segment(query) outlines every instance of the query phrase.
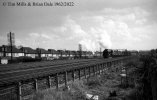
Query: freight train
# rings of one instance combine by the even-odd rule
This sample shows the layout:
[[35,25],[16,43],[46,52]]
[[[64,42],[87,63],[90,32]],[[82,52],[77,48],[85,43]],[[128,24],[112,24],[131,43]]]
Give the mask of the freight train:
[[126,50],[122,49],[121,50],[119,49],[120,50],[109,49],[105,49],[103,52],[103,58],[117,57],[127,56],[131,55],[130,52],[125,49]]

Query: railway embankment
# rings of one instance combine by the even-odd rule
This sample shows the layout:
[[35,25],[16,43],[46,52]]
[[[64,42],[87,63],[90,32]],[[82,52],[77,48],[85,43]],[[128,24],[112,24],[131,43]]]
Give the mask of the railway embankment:
[[[33,95],[33,100],[122,100],[128,96],[130,92],[134,90],[134,84],[128,75],[128,79],[127,82],[125,77],[125,79],[121,79],[123,78],[119,75],[122,73],[122,68],[124,68],[126,64],[119,64],[115,66],[114,65],[109,68],[106,68],[104,74],[98,75],[99,76],[94,76],[89,78],[80,80],[76,80],[70,84],[68,84],[68,88],[65,89],[65,87],[61,88],[58,90],[50,89],[43,91],[39,91]],[[92,96],[90,97],[88,99],[88,96]],[[128,69],[127,69],[128,71],[130,70]]]
[[[80,81],[76,80],[72,83],[68,85],[68,88],[61,88],[58,90],[50,89],[36,92],[33,97],[33,100],[156,100],[157,86],[156,76],[157,74],[157,67],[156,58],[151,57],[149,56],[148,56],[132,60],[123,65],[119,65],[113,66],[112,65],[110,69],[106,69],[104,74],[88,78],[89,79],[84,79]],[[126,77],[125,77],[121,75],[124,71],[125,70]],[[89,99],[88,96],[92,96]]]

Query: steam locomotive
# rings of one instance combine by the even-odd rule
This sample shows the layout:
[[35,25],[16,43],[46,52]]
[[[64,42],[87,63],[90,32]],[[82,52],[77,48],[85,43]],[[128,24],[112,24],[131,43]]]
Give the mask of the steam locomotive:
[[117,57],[128,56],[130,55],[130,52],[125,49],[126,50],[122,49],[121,50],[119,49],[120,50],[109,49],[105,49],[103,52],[103,58]]

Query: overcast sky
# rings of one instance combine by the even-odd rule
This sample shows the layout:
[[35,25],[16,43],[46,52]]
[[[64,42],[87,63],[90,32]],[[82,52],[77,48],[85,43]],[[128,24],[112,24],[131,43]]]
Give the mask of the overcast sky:
[[42,6],[42,7],[33,6],[29,7],[28,6],[22,7],[12,6],[3,6],[3,3],[8,1],[17,2],[15,1],[34,2],[59,2],[60,0],[0,0],[0,45],[7,44],[7,33],[11,32],[15,33],[15,43],[18,47],[20,45],[34,48],[38,47],[48,49],[48,48],[59,49],[64,49],[77,50],[79,43],[83,45],[83,50],[99,50],[100,48],[126,49],[135,50],[146,50],[154,48],[157,48],[157,0],[62,0],[68,2],[74,2],[74,6],[64,7],[51,6],[51,7]]

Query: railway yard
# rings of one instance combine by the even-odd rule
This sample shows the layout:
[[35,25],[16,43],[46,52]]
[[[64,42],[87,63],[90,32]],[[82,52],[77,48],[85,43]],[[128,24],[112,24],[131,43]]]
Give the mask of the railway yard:
[[0,0],[0,81],[0,100],[157,100],[157,39],[154,37],[157,37],[157,12],[155,9],[157,4],[157,0],[79,0]]
[[[141,69],[147,73],[152,73],[152,81],[148,80],[154,88],[150,88],[150,90],[156,88],[155,80],[156,76],[154,73],[148,71],[149,69],[144,68],[157,68],[152,66],[156,66],[155,59],[153,63],[153,56],[140,56],[132,56],[114,57],[110,57],[105,59],[103,58],[81,59],[69,59],[61,60],[45,61],[35,62],[15,63],[3,65],[0,65],[0,100],[86,100],[112,100],[111,97],[115,100],[142,100],[147,97],[143,97],[143,95],[150,95],[144,90],[144,86],[140,84],[147,84],[145,83],[141,83],[140,79],[141,80],[145,79],[145,77],[141,77]],[[93,94],[100,99],[87,99],[88,93]],[[147,67],[149,63],[152,67]],[[146,89],[150,85],[145,85]],[[155,91],[151,93],[155,96]],[[142,95],[140,91],[144,91]],[[151,96],[146,98],[153,98]],[[155,70],[149,70],[154,72]]]
[[22,100],[22,98],[32,94],[35,91],[41,90],[49,88],[59,88],[61,84],[62,85],[68,85],[66,84],[70,81],[74,81],[76,79],[81,79],[82,77],[86,78],[92,76],[90,75],[102,74],[105,69],[106,68],[112,65],[114,65],[118,63],[122,63],[125,60],[129,58],[127,57],[118,57],[120,58],[98,59],[84,59],[66,60],[46,61],[39,62],[21,63],[16,64],[0,65],[1,70],[0,71],[0,97],[4,100]]

